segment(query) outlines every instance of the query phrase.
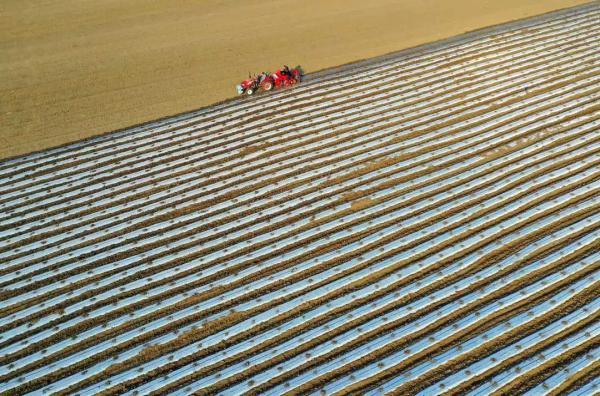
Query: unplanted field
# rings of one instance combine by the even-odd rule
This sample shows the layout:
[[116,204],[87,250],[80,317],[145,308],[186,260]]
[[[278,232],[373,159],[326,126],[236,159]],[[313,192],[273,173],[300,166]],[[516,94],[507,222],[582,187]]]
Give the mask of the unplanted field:
[[594,389],[600,338],[600,70],[598,51],[600,6],[595,4],[471,34],[439,45],[358,64],[352,69],[312,78],[293,89],[229,103],[0,163],[0,392],[7,394],[270,394],[516,394],[576,394]]
[[312,71],[333,67],[441,39],[475,29],[585,3],[587,0],[455,0],[451,2],[442,0],[370,0],[307,0],[300,4],[292,0],[178,1],[107,0],[102,2],[66,0],[33,3],[13,0],[5,0],[0,6],[1,29],[0,34],[0,159],[25,154],[208,105],[232,97],[235,93],[234,86],[249,73],[275,69],[283,63],[299,63]]

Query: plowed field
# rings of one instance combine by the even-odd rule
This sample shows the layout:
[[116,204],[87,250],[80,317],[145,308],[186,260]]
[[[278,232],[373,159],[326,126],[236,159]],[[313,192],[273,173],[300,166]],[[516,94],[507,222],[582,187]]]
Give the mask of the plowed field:
[[304,0],[300,3],[296,0],[106,0],[65,0],[43,1],[2,0],[0,7],[0,159],[21,155],[213,104],[235,95],[235,86],[250,71],[274,70],[283,63],[301,63],[307,70],[315,71],[435,41],[476,29],[582,4],[590,0]]
[[600,3],[479,31],[451,40],[311,76],[299,86],[209,108],[0,163],[0,392],[7,394],[261,394],[400,394],[589,395],[599,390],[600,327]]

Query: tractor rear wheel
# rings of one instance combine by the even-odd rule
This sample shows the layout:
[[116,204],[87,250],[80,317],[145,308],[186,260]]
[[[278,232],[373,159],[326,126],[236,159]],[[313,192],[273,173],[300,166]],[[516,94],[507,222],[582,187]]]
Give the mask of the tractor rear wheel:
[[269,91],[273,89],[273,83],[270,81],[268,81],[264,83],[262,87],[264,91]]

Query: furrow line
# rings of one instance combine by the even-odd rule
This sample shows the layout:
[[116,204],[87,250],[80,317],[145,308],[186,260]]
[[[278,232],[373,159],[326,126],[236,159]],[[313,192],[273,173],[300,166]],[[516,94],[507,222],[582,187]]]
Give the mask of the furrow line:
[[[552,375],[547,378],[542,382],[529,390],[525,393],[532,395],[543,392],[547,394],[554,389],[558,387],[575,375],[579,374],[579,372],[583,372],[599,360],[600,348],[590,350],[585,354],[574,360]],[[561,347],[566,350],[570,347],[577,345],[585,339],[591,338],[592,334],[597,335],[600,333],[600,325],[596,324],[589,329],[589,330],[575,338],[569,339],[563,345],[555,347],[554,349],[549,351],[550,357],[541,354],[535,357],[531,358],[531,361],[547,359],[552,358],[560,353]],[[584,386],[593,386],[588,379],[588,383]]]
[[[589,340],[574,348],[562,353],[559,357],[555,358],[520,377],[493,393],[494,396],[521,394],[525,392],[541,382],[573,360],[585,354],[590,350],[600,347],[600,336],[596,336]],[[600,313],[591,316],[586,322],[597,323],[600,319]],[[560,339],[554,340],[550,339],[550,341],[560,342]],[[565,331],[559,335],[562,335],[569,332]]]
[[237,322],[239,320],[236,318],[232,319]]
[[550,396],[557,396],[571,394],[590,382],[591,380],[600,378],[600,361],[594,361],[590,366],[586,368],[575,373],[560,385],[556,388],[552,390],[547,394]]
[[[440,380],[447,372],[454,372],[478,359],[482,356],[487,356],[504,345],[510,344],[537,330],[600,297],[600,283],[596,282],[581,292],[527,324],[513,328],[512,330],[500,335],[495,339],[465,354],[461,358],[438,366],[433,370],[429,371],[426,377],[421,376],[418,380],[408,381],[393,391],[393,395],[415,394],[435,382]],[[458,333],[439,342],[435,346],[422,351],[391,368],[385,370],[370,378],[361,381],[347,388],[347,392],[363,392],[375,388],[377,384],[429,357],[436,355],[440,351],[451,347],[462,340],[470,338],[493,325],[499,324],[517,313],[525,311],[533,304],[529,301],[517,303],[500,310],[493,319],[489,319],[484,323],[479,323],[460,330]],[[300,393],[317,388],[315,383],[309,384],[294,390]],[[388,353],[390,347],[386,347],[387,351],[378,351],[378,354]],[[562,287],[568,287],[570,283],[560,282]]]
[[[226,367],[242,358],[238,356],[228,358],[226,362],[218,362],[217,366],[221,366]],[[276,345],[274,340],[269,340],[266,345],[259,345],[251,349],[266,350],[272,348],[271,344],[272,345]],[[375,314],[370,314],[371,317],[380,317],[386,315],[386,312],[389,312],[389,308],[383,311],[379,310],[375,313],[379,316],[372,316]],[[301,330],[295,329],[292,334],[293,336],[297,336],[297,334],[301,333]],[[322,337],[329,338],[336,335],[334,334],[327,334]],[[296,354],[306,352],[307,348],[303,348],[303,350],[297,352]],[[204,367],[200,370],[206,372],[209,368]],[[290,353],[286,353],[288,358],[294,355]],[[348,325],[344,322],[339,324],[343,324],[348,329]],[[364,321],[360,321],[358,325],[366,323]],[[402,297],[398,296],[398,298],[410,298],[408,297]],[[320,344],[312,342],[315,346]],[[217,351],[210,351],[213,353],[217,353]],[[405,283],[411,280],[404,280]],[[213,371],[216,367],[212,367]],[[197,371],[194,375],[198,375]],[[312,340],[312,337],[307,338]],[[479,286],[480,284],[483,282],[479,282]],[[404,302],[407,304],[409,302]]]
[[[495,365],[482,373],[475,376],[461,383],[457,386],[444,391],[449,395],[465,395],[497,375],[504,372],[508,372],[512,368],[518,365],[519,369],[523,369],[522,363],[536,355],[540,354],[562,342],[566,339],[582,330],[585,326],[578,324],[575,326],[570,326],[555,334],[550,337],[544,339],[532,346],[504,360],[499,364]],[[502,389],[510,389],[512,384],[521,382],[522,379],[533,380],[535,378],[536,382],[533,386],[542,382],[537,380],[540,371],[550,376],[552,372],[547,368],[558,368],[553,359],[523,373],[516,379],[509,384],[502,387]],[[580,356],[578,353],[565,360],[558,359],[564,364],[572,358]],[[490,393],[490,388],[485,391]],[[518,392],[521,394],[525,392]]]

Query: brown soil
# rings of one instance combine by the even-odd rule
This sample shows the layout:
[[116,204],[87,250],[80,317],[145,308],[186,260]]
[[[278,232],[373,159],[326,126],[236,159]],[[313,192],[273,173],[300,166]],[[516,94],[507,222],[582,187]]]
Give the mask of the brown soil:
[[592,381],[600,377],[600,361],[595,361],[588,367],[584,369],[579,371],[573,375],[556,388],[549,393],[550,396],[557,396],[564,395],[568,393],[573,392]]
[[[516,366],[522,361],[532,357],[557,344],[566,338],[580,331],[588,325],[600,319],[600,314],[596,313],[588,316],[585,320],[578,322],[573,326],[566,327],[560,332],[509,358],[482,374],[472,378],[449,391],[447,395],[458,396],[463,395],[500,373],[507,371]],[[557,359],[552,359],[539,366],[535,369],[520,376],[494,393],[495,396],[503,395],[522,394],[526,390],[528,385],[536,385],[544,380],[543,376],[549,376],[560,369],[561,367],[588,350],[590,344],[584,343],[582,345],[563,354]],[[600,337],[595,337],[596,346],[599,345]]]
[[396,2],[391,0],[368,2],[361,0],[308,1],[299,6],[292,0],[252,0],[241,2],[222,2],[217,0],[172,2],[162,0],[149,4],[140,0],[97,2],[81,2],[69,0],[36,4],[34,13],[28,2],[9,0],[2,4],[2,30],[0,34],[0,65],[4,76],[0,83],[1,100],[0,157],[22,154],[167,115],[189,110],[232,96],[233,86],[249,72],[275,68],[282,63],[301,63],[309,72],[410,47],[486,26],[584,3],[580,0],[508,0],[501,3],[493,0],[462,0],[451,2],[437,0]]
[[[448,373],[455,372],[509,344],[514,342],[542,328],[592,301],[600,296],[600,283],[597,282],[531,322],[518,326],[494,339],[463,355],[458,359],[452,360],[431,370],[426,378],[422,377],[405,383],[394,391],[393,395],[402,395],[415,394],[443,378]],[[514,315],[527,310],[533,300],[539,303],[547,298],[547,291],[543,290],[536,298],[531,298],[503,309],[494,315],[498,320],[489,320],[478,326],[470,326],[447,338],[432,347],[422,351],[392,368],[384,371],[373,377],[347,389],[352,392],[374,388],[377,384],[406,368],[426,359],[440,350],[441,343],[447,347],[441,350],[449,348],[461,340],[467,339],[482,332],[486,329],[503,322]],[[568,287],[564,281],[559,282],[563,288]],[[540,294],[546,295],[540,299]]]
[[357,211],[361,210],[374,205],[375,203],[374,199],[368,198],[362,198],[351,203],[351,209]]
[[[596,336],[591,339],[569,350],[541,365],[525,375],[518,377],[492,394],[492,396],[507,396],[524,393],[536,385],[542,382],[571,362],[592,350],[597,349],[600,345],[600,336]],[[600,313],[595,312],[577,324],[577,325],[567,329],[540,344],[548,346],[560,342],[561,339],[582,329],[587,325],[597,323],[600,319]],[[594,286],[599,287],[600,283]],[[529,356],[533,356],[532,352]]]
[[[0,200],[9,220],[20,224],[16,232],[4,225],[0,230],[26,239],[0,247],[8,262],[0,267],[0,300],[14,299],[10,306],[0,306],[1,330],[10,334],[0,341],[0,349],[19,343],[20,348],[0,357],[0,364],[9,368],[0,381],[17,381],[11,393],[33,392],[68,376],[74,380],[58,394],[72,395],[93,384],[102,384],[102,395],[120,394],[158,378],[170,379],[154,394],[168,394],[187,387],[202,377],[216,375],[216,382],[198,393],[224,393],[234,384],[248,384],[249,394],[263,394],[299,375],[314,372],[314,376],[289,393],[316,391],[337,378],[347,376],[445,327],[456,331],[391,366],[377,365],[378,371],[344,390],[357,393],[374,388],[419,363],[429,360],[549,298],[555,309],[505,333],[452,360],[437,363],[429,372],[399,389],[407,394],[424,388],[599,296],[598,283],[578,293],[571,283],[592,276],[600,265],[587,259],[598,250],[597,244],[582,242],[600,230],[592,218],[600,213],[599,192],[591,188],[600,178],[593,170],[599,163],[595,122],[600,119],[598,74],[592,38],[600,33],[587,12],[568,19],[577,26],[562,35],[558,17],[550,30],[543,23],[517,26],[500,42],[487,32],[484,51],[473,47],[453,57],[456,39],[443,47],[448,55],[412,53],[390,87],[381,79],[376,92],[357,92],[359,98],[349,98],[339,84],[309,78],[302,89],[325,88],[323,93],[302,98],[295,89],[278,93],[288,109],[274,115],[270,96],[225,104],[222,112],[209,110],[203,121],[185,120],[185,130],[167,126],[175,135],[168,136],[155,129],[146,135],[151,141],[132,150],[124,142],[108,141],[106,149],[119,151],[115,161],[95,151],[93,140],[82,144],[90,160],[73,153],[73,162],[56,163],[51,151],[17,169],[0,162],[0,173],[11,175],[0,182],[0,189],[11,193]],[[528,389],[597,345],[593,340],[523,374],[499,390],[508,393]],[[585,323],[566,324],[559,335],[523,350],[458,386],[457,393],[472,388],[584,327]],[[324,373],[317,373],[321,366],[388,332],[393,337],[361,358],[354,357]],[[87,218],[86,223],[96,232],[118,224],[122,230],[91,237],[63,222],[99,211],[104,225]],[[528,294],[523,288],[540,281],[545,289],[482,316],[481,309],[512,293]],[[436,312],[436,318],[423,329],[395,338],[397,328]],[[151,178],[127,192],[115,177],[138,171]],[[78,172],[101,164],[114,165],[97,185]],[[389,104],[376,107],[375,123],[352,108],[379,99]],[[27,199],[18,182],[42,194],[42,180],[52,184],[43,199]],[[594,369],[579,372],[564,388],[577,388],[594,376]],[[97,205],[78,188],[90,187],[112,203]],[[433,197],[460,186],[460,190],[443,209]],[[176,193],[168,189],[182,184],[181,176],[191,176],[197,185]],[[264,383],[251,381],[255,375],[277,367],[281,369]],[[457,321],[475,312],[477,322],[461,329]],[[188,365],[196,367],[183,378],[172,378],[172,372]],[[245,370],[225,375],[223,369],[247,360]],[[462,146],[448,155],[431,151],[459,142]],[[481,138],[494,138],[494,144],[463,143],[465,138]],[[223,332],[223,339],[207,348],[204,338]],[[106,209],[121,202],[120,217],[111,219]],[[358,337],[344,344],[337,337],[353,329]],[[522,269],[538,259],[546,264],[524,275]],[[424,77],[423,60],[431,61],[434,77]],[[228,348],[252,340],[247,349],[227,354]],[[322,356],[311,352],[325,343],[335,345]],[[554,294],[568,288],[574,297],[558,301]],[[406,305],[407,316],[395,319],[389,313]],[[292,357],[306,357],[297,368],[284,365]],[[500,222],[514,220],[486,236],[481,233]],[[201,366],[198,360],[213,354],[223,358]],[[553,252],[578,243],[576,248],[559,258]],[[253,356],[268,351],[270,360],[253,363]],[[470,262],[448,273],[449,267],[468,256]],[[280,345],[293,339],[298,341],[291,350],[280,351]],[[113,364],[96,373],[92,367],[110,359]],[[347,80],[353,90],[361,84],[356,73]],[[147,363],[163,355],[166,363],[148,368]],[[133,348],[140,352],[120,362],[116,359]],[[533,231],[528,225],[543,218],[549,222]],[[305,333],[323,325],[318,335],[307,340]],[[232,114],[241,107],[255,110],[239,117]],[[433,295],[446,288],[452,292],[437,301]],[[151,156],[149,163],[137,162],[139,152]],[[546,276],[561,273],[557,283],[548,284]],[[467,277],[474,279],[461,290],[456,283]],[[354,308],[371,306],[363,315],[353,315]],[[495,264],[520,251],[505,267]],[[172,353],[184,349],[190,354],[177,360]],[[47,367],[37,378],[28,378],[29,372]],[[401,149],[387,146],[415,138]],[[292,160],[294,167],[274,158],[275,154]],[[524,182],[542,177],[534,187],[523,187]],[[389,215],[414,204],[409,214]],[[406,221],[433,210],[431,218]],[[414,264],[421,269],[405,275],[405,267]],[[34,206],[31,219],[25,219],[26,205]],[[432,298],[429,304],[415,308],[415,301]],[[286,129],[270,124],[274,118],[284,121]],[[347,304],[332,306],[334,300],[347,296]],[[156,204],[164,214],[152,213],[148,203]],[[553,243],[541,246],[540,239],[552,235]],[[267,180],[258,182],[248,173],[256,172]],[[253,338],[267,332],[273,335],[259,342]],[[416,285],[414,292],[400,293],[407,285]],[[443,308],[453,301],[461,305],[449,311]],[[56,361],[72,358],[67,365],[52,366]],[[460,249],[446,256],[445,249],[459,245]],[[127,333],[133,336],[120,343],[116,337]],[[282,307],[289,300],[298,301],[289,310]],[[161,231],[150,229],[160,222],[167,227]],[[381,319],[381,325],[366,326],[372,319]],[[477,298],[466,304],[463,297],[476,294]],[[235,333],[231,327],[244,321],[245,325]],[[272,313],[262,322],[255,318],[267,312]],[[308,102],[324,108],[311,112]],[[215,160],[207,147],[224,157]],[[227,224],[231,228],[214,232],[215,227]],[[435,224],[440,226],[428,234],[424,229]],[[240,139],[232,125],[245,131]],[[426,244],[443,233],[447,238]],[[504,277],[522,274],[508,283]],[[129,369],[136,374],[119,379]],[[490,213],[507,208],[493,219]],[[248,0],[255,6],[267,0]],[[70,204],[73,195],[83,202]],[[69,206],[61,209],[54,198]],[[150,296],[158,285],[165,289]],[[411,125],[399,127],[399,118]],[[316,306],[325,309],[313,317]],[[83,350],[96,352],[81,358]],[[203,123],[214,124],[209,133]],[[192,144],[185,150],[177,142]],[[490,291],[492,281],[501,287]],[[281,328],[300,318],[291,328]],[[461,180],[446,180],[460,174]]]

